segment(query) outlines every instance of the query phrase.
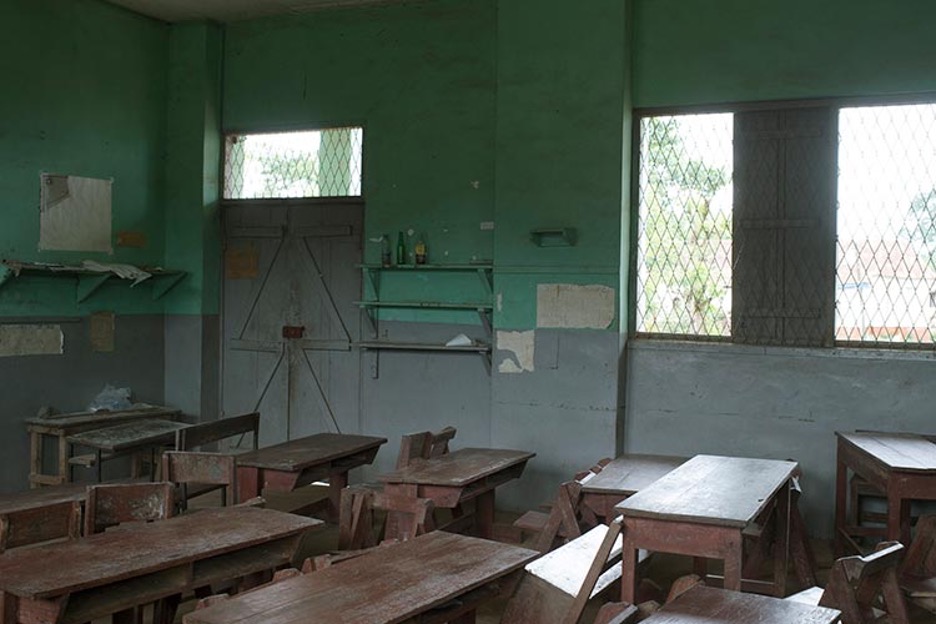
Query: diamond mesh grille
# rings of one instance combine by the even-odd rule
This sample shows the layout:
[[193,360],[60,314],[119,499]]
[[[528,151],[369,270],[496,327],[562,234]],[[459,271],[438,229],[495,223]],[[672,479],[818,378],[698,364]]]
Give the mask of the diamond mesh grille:
[[730,113],[649,117],[641,119],[637,255],[636,329],[638,333],[704,336],[730,336],[731,290],[732,155],[733,117]]
[[837,231],[836,336],[837,340],[885,343],[933,343],[936,326],[936,183],[936,104],[848,108],[840,110],[840,133]]
[[361,196],[363,130],[359,126],[312,131],[265,134],[227,135],[225,143],[224,199],[299,198]]

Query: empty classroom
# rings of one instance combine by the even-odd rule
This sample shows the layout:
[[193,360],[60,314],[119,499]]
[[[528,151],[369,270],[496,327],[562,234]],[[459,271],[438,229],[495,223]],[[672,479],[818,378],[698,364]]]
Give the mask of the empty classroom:
[[548,624],[806,622],[915,624],[936,621],[936,156],[936,3],[924,0],[710,0],[0,0],[0,463],[0,622],[245,624],[279,622]]

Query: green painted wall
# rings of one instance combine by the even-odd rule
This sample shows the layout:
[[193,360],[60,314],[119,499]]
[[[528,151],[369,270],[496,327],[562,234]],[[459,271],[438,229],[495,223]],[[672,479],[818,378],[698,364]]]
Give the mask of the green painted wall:
[[[496,312],[495,323],[500,328],[521,329],[535,326],[535,296],[537,283],[601,284],[617,288],[621,233],[623,151],[625,147],[626,2],[607,0],[573,3],[561,0],[542,0],[534,10],[524,3],[500,2],[498,18],[497,171],[495,258],[496,291],[502,304]],[[531,229],[574,227],[577,244],[565,247],[538,247],[530,240]]]
[[[83,259],[150,265],[163,263],[163,153],[164,149],[168,26],[94,0],[5,0],[0,5],[0,22],[5,33],[0,38],[0,75],[5,83],[0,101],[0,207],[4,224],[0,231],[0,257],[47,262],[78,262]],[[37,251],[39,231],[39,175],[41,171],[113,179],[113,231],[130,230],[144,233],[148,242],[143,249],[116,248],[114,255]],[[76,305],[73,280],[52,278],[34,279],[21,278],[0,289],[0,316],[81,315],[96,309],[110,309],[122,313],[161,312],[162,302],[152,300],[149,286],[143,284],[131,292],[125,284],[108,285],[84,304]]]
[[165,261],[168,268],[185,270],[189,275],[166,296],[166,312],[172,314],[218,314],[220,307],[220,223],[218,212],[220,161],[221,157],[220,110],[222,31],[219,26],[203,23],[172,25],[169,48],[169,66],[165,216],[166,221]]
[[[426,234],[432,261],[467,262],[474,258],[491,258],[491,234],[480,230],[479,224],[493,216],[495,43],[494,34],[495,6],[493,0],[441,0],[389,6],[332,10],[306,15],[233,23],[226,30],[224,94],[224,125],[227,130],[250,131],[309,128],[339,125],[365,126],[365,195],[367,202],[367,235],[371,237],[413,229]],[[379,244],[369,242],[365,251],[368,261],[379,262]]]
[[936,91],[936,46],[933,42],[933,24],[936,19],[936,4],[929,0],[903,0],[894,3],[877,0],[789,0],[782,2],[764,0],[635,0],[634,71],[635,106],[642,107],[831,96],[869,95]]

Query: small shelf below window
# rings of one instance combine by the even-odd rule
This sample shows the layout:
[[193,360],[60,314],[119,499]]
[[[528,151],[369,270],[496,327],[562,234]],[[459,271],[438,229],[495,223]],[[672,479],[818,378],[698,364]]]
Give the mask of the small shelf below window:
[[374,349],[408,351],[435,351],[456,352],[479,353],[490,353],[492,345],[486,344],[460,345],[449,346],[444,344],[434,343],[400,342],[386,341],[374,340],[376,341],[362,341],[354,344],[361,349]]
[[359,301],[354,303],[362,308],[378,308],[382,307],[393,308],[421,308],[438,309],[461,310],[470,310],[487,311],[493,309],[493,305],[488,303],[437,302],[421,301],[399,301],[395,302],[385,301]]

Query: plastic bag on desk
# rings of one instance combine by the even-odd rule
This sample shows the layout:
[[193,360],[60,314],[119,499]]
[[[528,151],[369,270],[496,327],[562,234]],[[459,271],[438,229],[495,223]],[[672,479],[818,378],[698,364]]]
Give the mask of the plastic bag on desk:
[[130,399],[131,393],[131,388],[117,388],[107,383],[104,388],[94,399],[87,409],[92,412],[103,411],[117,411],[130,409],[132,406]]

